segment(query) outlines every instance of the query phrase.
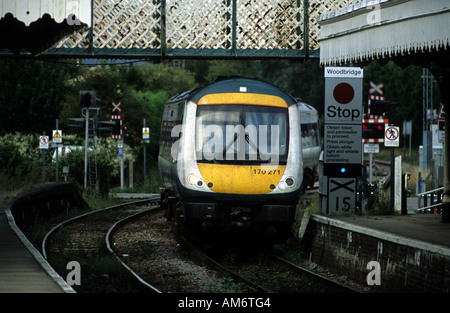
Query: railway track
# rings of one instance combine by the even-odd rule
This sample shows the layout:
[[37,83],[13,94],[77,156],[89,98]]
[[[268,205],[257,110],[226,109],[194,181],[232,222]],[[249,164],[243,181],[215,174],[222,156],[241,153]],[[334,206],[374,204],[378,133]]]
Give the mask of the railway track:
[[251,256],[239,256],[237,261],[215,261],[234,273],[238,277],[252,286],[257,286],[256,292],[273,293],[350,293],[363,292],[363,289],[355,288],[354,287],[327,276],[319,274],[306,268],[280,257],[266,251],[260,251],[255,255],[253,251]]
[[179,241],[179,238],[173,230],[171,224],[166,222],[162,211],[149,218],[144,216],[130,223],[124,224],[110,237],[110,245],[115,254],[122,260],[143,280],[149,282],[163,293],[204,293],[253,292],[261,290],[247,281],[211,259],[188,243]]
[[[218,275],[216,270],[203,264],[199,265],[186,254],[192,253],[181,248],[176,241],[172,227],[166,221],[164,214],[156,204],[159,200],[159,197],[130,202],[86,213],[64,221],[52,228],[46,235],[42,243],[42,254],[63,277],[67,272],[64,266],[74,261],[81,263],[82,279],[80,286],[71,286],[78,292],[118,292],[122,293],[133,292],[193,292],[254,292],[253,288],[245,287],[241,279],[238,284],[233,280],[227,280],[222,276],[224,267]],[[149,202],[153,207],[147,208]]]
[[[146,233],[142,234],[142,230],[153,228],[143,217],[140,221],[136,220],[132,225],[124,225],[123,233],[114,239],[117,255],[125,259],[128,265],[135,270],[142,279],[149,281],[154,285],[161,285],[161,289],[165,292],[230,292],[259,293],[290,292],[356,292],[358,291],[343,284],[294,264],[280,257],[269,256],[270,261],[256,264],[254,261],[234,264],[214,256],[189,242],[175,242],[172,236],[161,238],[151,238],[147,240],[139,239],[133,244],[129,244],[135,241],[132,236],[140,238],[150,238]],[[163,265],[157,254],[163,254]],[[177,260],[176,266],[171,266],[172,260]],[[133,235],[133,229],[142,229]],[[151,258],[157,258],[155,263]],[[153,224],[158,222],[153,220]],[[165,273],[162,277],[160,273]]]
[[[148,291],[149,287],[136,282],[136,276],[132,276],[126,267],[120,265],[111,253],[107,250],[104,240],[105,236],[109,233],[111,228],[126,217],[136,217],[154,210],[159,201],[159,196],[146,199],[129,202],[86,213],[64,221],[55,226],[47,233],[42,242],[42,254],[64,279],[67,272],[66,266],[76,261],[81,267],[80,275],[83,279],[81,284],[72,286],[77,292],[133,292]],[[153,207],[148,209],[149,205]]]
[[356,288],[347,284],[342,283],[336,280],[326,276],[320,274],[310,270],[304,267],[294,263],[279,256],[274,256],[278,261],[286,265],[301,276],[306,277],[316,285],[316,288],[319,288],[320,292],[335,293],[361,293],[365,291],[361,288]]
[[[42,244],[43,255],[53,264],[65,264],[76,259],[82,264],[83,274],[83,281],[80,287],[73,286],[77,292],[160,292],[195,293],[203,292],[226,293],[235,292],[254,293],[305,292],[354,292],[357,291],[333,280],[315,273],[278,257],[263,255],[259,260],[235,264],[211,257],[201,250],[194,247],[189,243],[180,243],[174,233],[171,224],[167,223],[163,213],[157,205],[159,197],[129,202],[100,210],[89,212],[63,222],[54,227],[45,237]],[[91,287],[90,276],[95,283],[95,289]]]
[[152,291],[158,293],[162,292],[157,288],[146,281],[141,277],[130,267],[127,264],[115,251],[113,248],[114,243],[112,242],[113,235],[118,229],[127,223],[129,223],[133,220],[137,219],[143,216],[149,215],[150,212],[155,212],[161,207],[156,207],[140,212],[136,213],[121,219],[115,223],[111,226],[106,234],[105,239],[106,246],[108,251],[113,254],[120,264],[132,275],[143,285],[148,288]]

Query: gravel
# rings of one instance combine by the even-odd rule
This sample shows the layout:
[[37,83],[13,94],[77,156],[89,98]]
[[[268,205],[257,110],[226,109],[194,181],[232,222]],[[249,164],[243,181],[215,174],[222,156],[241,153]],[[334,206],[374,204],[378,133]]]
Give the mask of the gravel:
[[128,224],[115,233],[113,237],[115,251],[124,261],[129,266],[146,281],[163,292],[193,293],[208,292],[232,292],[236,291],[236,285],[231,282],[227,279],[219,276],[216,272],[211,270],[206,266],[199,265],[197,261],[193,261],[187,254],[186,250],[178,244],[172,229],[161,212],[155,215],[150,215]]

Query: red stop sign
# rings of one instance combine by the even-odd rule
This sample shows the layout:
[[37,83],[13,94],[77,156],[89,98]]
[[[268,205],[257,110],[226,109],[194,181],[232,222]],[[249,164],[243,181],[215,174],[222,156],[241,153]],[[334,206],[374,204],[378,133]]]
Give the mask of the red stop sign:
[[338,83],[333,90],[333,96],[335,100],[336,101],[341,104],[346,104],[352,101],[354,97],[355,93],[353,88],[350,84],[346,83]]

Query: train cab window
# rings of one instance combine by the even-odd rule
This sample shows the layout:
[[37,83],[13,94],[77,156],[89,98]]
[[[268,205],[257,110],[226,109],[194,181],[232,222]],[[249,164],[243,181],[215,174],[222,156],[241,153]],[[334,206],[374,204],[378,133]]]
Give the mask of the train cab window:
[[277,161],[285,162],[287,155],[288,130],[287,110],[283,108],[276,108],[259,106],[227,105],[202,105],[197,108],[196,143],[197,159],[204,162],[219,161],[223,163],[248,162],[268,162],[276,157]]

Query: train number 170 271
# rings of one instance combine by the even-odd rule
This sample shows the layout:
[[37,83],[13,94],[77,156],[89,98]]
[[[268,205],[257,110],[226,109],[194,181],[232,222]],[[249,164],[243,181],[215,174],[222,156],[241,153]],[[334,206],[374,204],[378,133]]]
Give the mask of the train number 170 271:
[[279,169],[271,170],[257,169],[253,169],[254,174],[261,175],[280,175],[281,173]]

